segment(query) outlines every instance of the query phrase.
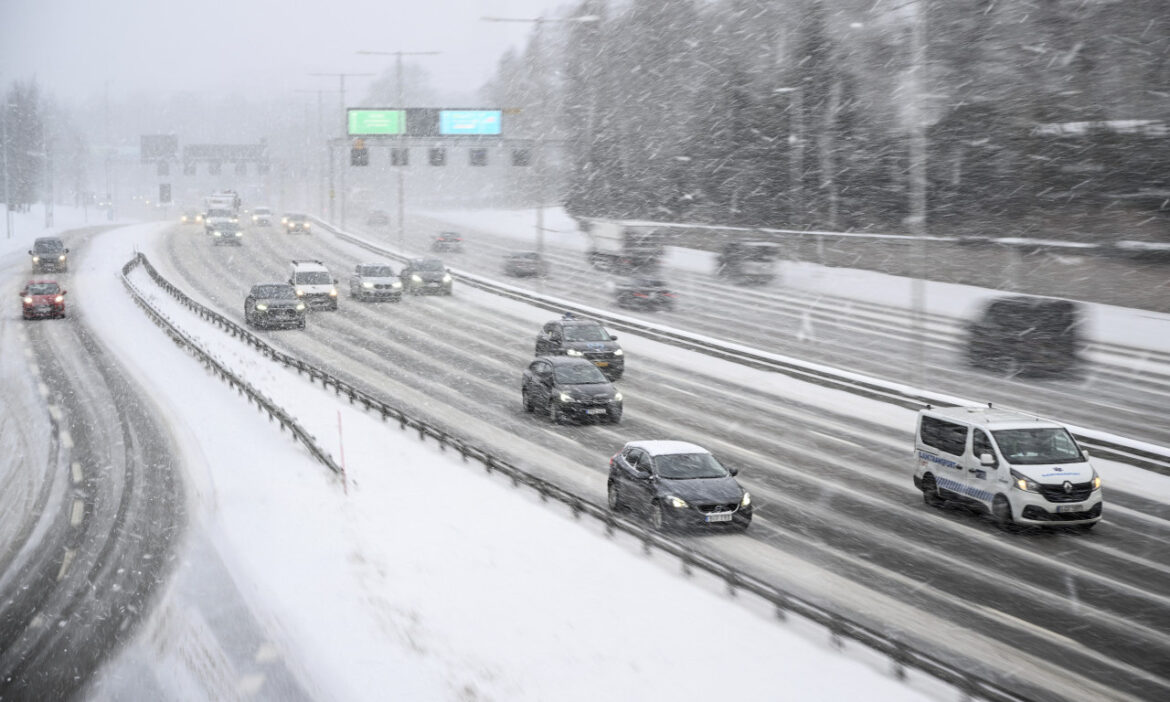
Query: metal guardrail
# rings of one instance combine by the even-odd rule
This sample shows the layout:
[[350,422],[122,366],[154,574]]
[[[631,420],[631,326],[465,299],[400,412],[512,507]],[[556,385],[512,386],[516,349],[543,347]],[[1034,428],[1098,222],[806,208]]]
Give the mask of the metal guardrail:
[[[258,408],[267,412],[270,421],[277,421],[282,431],[288,428],[294,440],[304,445],[317,460],[336,474],[341,474],[341,469],[316,441],[292,416],[203,350],[201,346],[146,301],[139,290],[129,281],[128,274],[139,265],[144,265],[157,282],[162,280],[142,253],[138,253],[122,267],[122,281],[139,307],[143,309],[147,316],[180,346],[189,349],[209,368],[251,402],[255,402]],[[159,283],[170,293],[182,300],[187,297],[168,283]],[[187,298],[188,306],[199,304]]]
[[[452,276],[462,283],[497,295],[558,313],[571,312],[599,320],[611,329],[640,335],[653,340],[761,370],[781,373],[797,379],[917,411],[926,407],[975,406],[980,404],[961,398],[918,390],[911,387],[773,354],[724,341],[640,321],[605,311],[538,294],[472,274],[453,271]],[[1093,430],[1070,426],[1073,436],[1096,455],[1125,463],[1170,476],[1170,448],[1155,446]],[[347,242],[401,262],[408,258],[362,238],[339,230],[323,220],[314,218],[319,224]]]

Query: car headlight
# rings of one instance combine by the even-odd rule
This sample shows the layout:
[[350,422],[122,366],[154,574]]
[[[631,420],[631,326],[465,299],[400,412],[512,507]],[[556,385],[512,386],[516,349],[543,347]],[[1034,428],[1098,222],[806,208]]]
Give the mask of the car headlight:
[[1096,490],[1100,489],[1102,482],[1100,477],[1095,471],[1091,482],[1092,484],[1092,490]]
[[64,299],[63,295],[59,295],[55,297],[55,302],[58,303],[63,303]]
[[402,283],[399,281],[393,281],[391,285],[393,289],[398,289],[402,287]]
[[309,222],[305,222],[302,226],[306,229],[310,228],[310,226],[311,226]]
[[27,296],[23,298],[23,302],[26,304],[32,304],[33,302],[33,298],[29,296]]
[[268,305],[263,303],[260,303],[256,304],[256,309],[260,311],[264,311],[268,309]]
[[304,291],[302,289],[298,288],[295,290],[295,294],[299,297],[303,296],[304,295]]
[[560,392],[559,398],[561,402],[576,402],[575,398],[569,394],[565,392]]
[[1011,474],[1015,486],[1018,490],[1035,493],[1039,493],[1040,489],[1038,484],[1025,476],[1013,470]]
[[623,356],[624,354],[622,349],[616,349],[613,353],[614,356]]
[[36,263],[40,261],[40,257],[38,256],[33,256],[32,260],[35,264]]
[[217,237],[221,237],[222,235],[220,231],[216,230],[217,231],[213,231],[213,236]]
[[423,282],[422,277],[416,274],[414,274],[411,276],[411,280],[416,283],[421,283]]
[[336,297],[338,294],[338,292],[336,288],[331,288],[328,294],[332,297]]
[[688,503],[681,498],[674,496],[667,496],[667,501],[672,507],[680,509],[688,507]]
[[450,275],[444,275],[443,279],[442,277],[442,282],[445,284],[450,283],[452,279]]
[[361,287],[365,288],[370,289],[374,287],[373,283],[369,281],[364,281],[361,283]]
[[622,393],[618,392],[614,395],[613,401],[617,402],[621,402],[623,400],[623,396]]
[[242,231],[237,231],[235,235],[237,237],[242,237],[243,233]]
[[742,498],[740,503],[742,507],[746,507],[751,505],[751,497],[749,492],[745,491]]
[[566,349],[566,355],[571,356],[579,357],[584,356],[584,352],[576,349]]
[[303,303],[298,302],[297,306],[296,304],[296,310],[301,311],[305,310],[305,304]]
[[60,255],[58,260],[62,262],[66,260],[66,256],[64,255]]

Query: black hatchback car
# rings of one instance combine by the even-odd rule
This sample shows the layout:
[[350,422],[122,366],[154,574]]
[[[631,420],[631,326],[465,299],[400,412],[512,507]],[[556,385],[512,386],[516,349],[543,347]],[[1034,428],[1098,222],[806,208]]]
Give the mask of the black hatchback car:
[[618,306],[629,309],[662,310],[670,311],[674,309],[675,301],[675,295],[663,280],[653,278],[637,277],[618,282],[615,287],[615,299]]
[[549,267],[548,263],[539,252],[531,251],[518,251],[505,254],[504,259],[504,271],[506,275],[517,277],[544,277],[548,275]]
[[63,241],[57,237],[41,237],[34,240],[33,248],[28,252],[31,257],[33,272],[37,273],[50,271],[61,272],[67,271],[68,267],[67,256],[69,249],[65,247]]
[[291,284],[279,283],[255,284],[251,289],[244,303],[244,316],[247,324],[262,328],[293,328],[304,329],[306,325],[306,304],[297,297],[295,288]]
[[432,242],[431,247],[432,251],[439,252],[445,251],[449,252],[460,253],[463,251],[463,239],[461,235],[455,232],[446,231],[438,233]]
[[562,355],[583,358],[593,363],[611,380],[620,379],[624,372],[624,352],[616,341],[617,337],[611,334],[597,321],[578,317],[571,313],[566,313],[563,317],[546,323],[537,337],[535,343],[535,356]]
[[434,258],[416,258],[408,260],[405,266],[400,270],[400,276],[404,291],[415,295],[428,294],[451,295],[453,287],[453,280],[448,269],[440,259]]
[[752,518],[751,496],[734,477],[738,471],[724,466],[706,449],[690,442],[659,440],[630,441],[610,459],[607,486],[608,507],[615,512],[630,508],[647,515],[656,529],[723,525],[742,530],[750,525]]
[[530,363],[522,378],[522,402],[526,412],[545,411],[553,423],[561,423],[564,419],[587,420],[603,420],[612,423],[620,422],[623,406],[621,393],[617,391],[596,366],[584,359],[578,358],[549,356],[537,358]]
[[968,325],[967,356],[971,366],[996,372],[1029,376],[1063,375],[1075,370],[1080,361],[1082,316],[1079,304],[1067,300],[1021,296],[996,298],[987,303],[979,317]]

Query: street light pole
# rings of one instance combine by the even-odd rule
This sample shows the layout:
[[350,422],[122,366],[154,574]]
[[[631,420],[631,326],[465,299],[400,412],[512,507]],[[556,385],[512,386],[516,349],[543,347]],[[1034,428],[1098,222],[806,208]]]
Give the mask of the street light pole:
[[523,22],[535,25],[532,46],[532,71],[537,82],[537,99],[540,105],[536,121],[536,133],[533,140],[534,165],[536,185],[536,252],[543,256],[544,242],[544,172],[543,143],[548,126],[547,117],[547,105],[546,82],[543,75],[542,48],[542,28],[547,23],[595,22],[601,19],[598,15],[583,15],[569,18],[515,18],[481,17],[482,21],[495,22]]
[[9,179],[10,181],[8,158],[8,126],[10,106],[7,100],[7,96],[4,96],[5,100],[4,105],[4,112],[2,126],[2,144],[0,144],[0,150],[3,154],[4,186],[4,199],[6,230],[6,238],[12,239],[12,221]]
[[[402,56],[411,56],[436,55],[442,53],[435,51],[417,51],[413,52],[395,51],[390,52],[378,51],[358,50],[358,55],[392,55],[396,57],[396,108],[402,112],[403,120],[396,142],[400,159],[405,158],[405,109]],[[404,199],[405,195],[404,176],[404,170],[407,165],[407,161],[401,161],[396,168],[397,196],[398,236],[400,253],[405,254],[405,210]]]
[[[346,141],[348,132],[347,115],[345,104],[345,77],[363,77],[375,75],[370,73],[311,73],[308,75],[317,77],[334,76],[339,77],[339,97],[341,124],[341,132],[340,136],[342,143]],[[340,175],[341,204],[340,208],[341,212],[340,225],[341,229],[345,230],[346,198],[346,186],[345,181],[346,169],[343,163]],[[330,202],[330,219],[333,220],[333,198],[331,193]],[[330,170],[332,171],[333,150],[330,145]]]
[[910,86],[911,103],[909,133],[909,212],[908,225],[914,241],[915,257],[919,270],[912,276],[911,297],[913,338],[916,339],[915,374],[920,385],[924,385],[925,360],[924,335],[926,257],[925,252],[925,243],[927,207],[926,198],[927,179],[926,160],[926,136],[922,103],[924,94],[923,85],[923,75],[926,70],[926,20],[924,0],[915,0],[911,31],[911,57]]

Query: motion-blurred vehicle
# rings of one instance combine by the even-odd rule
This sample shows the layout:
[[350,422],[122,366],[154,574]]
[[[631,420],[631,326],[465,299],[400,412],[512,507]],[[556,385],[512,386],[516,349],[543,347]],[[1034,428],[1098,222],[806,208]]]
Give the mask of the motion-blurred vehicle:
[[402,297],[403,286],[402,281],[389,265],[381,264],[358,264],[349,280],[350,296],[359,300],[381,300],[400,301]]
[[979,317],[967,325],[967,360],[971,366],[999,373],[1028,376],[1061,375],[1074,371],[1078,367],[1083,341],[1081,333],[1082,317],[1080,304],[1066,300],[1023,296],[1013,296],[994,299],[985,305]]
[[240,224],[233,222],[220,222],[210,231],[212,239],[214,245],[234,245],[238,246],[243,244],[244,229]]
[[259,328],[293,328],[304,329],[306,325],[306,305],[298,296],[294,287],[284,283],[267,283],[253,285],[244,303],[244,314],[246,323]]
[[320,260],[293,260],[289,282],[294,287],[296,296],[311,308],[320,308],[335,311],[338,307],[338,291],[336,285],[337,281],[330,273],[325,265]]
[[181,224],[195,224],[202,223],[203,219],[203,213],[195,210],[185,210],[181,216]]
[[515,277],[547,277],[550,266],[540,253],[533,251],[518,251],[505,254],[504,259],[504,274]]
[[461,235],[455,232],[444,231],[436,235],[431,244],[431,250],[437,252],[445,252],[461,253],[463,250],[463,239]]
[[416,258],[408,260],[400,275],[404,290],[414,295],[425,294],[451,295],[453,291],[453,280],[448,269],[440,259],[434,258]]
[[298,233],[310,233],[311,228],[311,224],[306,214],[299,214],[291,213],[284,216],[285,231],[289,234]]
[[578,225],[590,240],[590,248],[587,254],[590,264],[597,269],[626,274],[656,270],[665,251],[666,236],[653,227],[641,226],[629,226],[616,222],[597,220],[585,220]]
[[65,292],[56,281],[48,280],[28,281],[19,294],[22,304],[22,319],[55,318],[65,318]]
[[258,226],[271,226],[273,218],[272,210],[268,207],[264,206],[257,206],[252,213],[252,222]]
[[724,244],[717,258],[717,274],[739,284],[765,284],[774,280],[776,273],[776,262],[779,257],[779,246],[773,242],[761,241],[732,241]]
[[654,278],[636,277],[616,282],[615,287],[615,301],[619,307],[630,309],[673,311],[675,304],[675,295],[670,289],[664,280]]
[[238,216],[234,211],[226,209],[210,209],[206,211],[203,222],[206,233],[211,234],[217,227],[228,224],[238,224],[239,220]]
[[572,313],[567,313],[560,318],[545,323],[535,341],[535,356],[560,355],[583,358],[594,364],[611,380],[620,379],[624,372],[624,352],[616,341],[617,337],[608,331],[596,320],[580,318]]
[[935,507],[951,501],[992,517],[1002,528],[1018,524],[1037,526],[1073,526],[1088,530],[1101,520],[1103,502],[1100,477],[1085,452],[1063,425],[1018,412],[989,407],[930,408],[919,411],[915,441],[915,487],[923,493],[925,503]]
[[383,210],[376,209],[370,211],[367,217],[367,225],[372,226],[386,226],[390,224],[390,217],[388,213]]
[[524,371],[522,379],[522,403],[526,412],[544,411],[555,425],[569,418],[578,421],[591,420],[604,420],[610,423],[620,423],[623,406],[622,396],[596,366],[584,359],[564,356],[548,356],[535,358]]
[[654,527],[660,530],[675,528],[723,525],[742,530],[748,528],[752,519],[751,495],[736,480],[737,468],[723,466],[709,451],[693,443],[669,440],[642,440],[629,442],[610,459],[607,486],[608,507],[616,512],[629,508],[648,515]]
[[35,238],[32,249],[28,250],[31,260],[33,273],[48,272],[63,272],[68,270],[68,261],[67,256],[69,249],[65,247],[63,241],[58,237],[51,236]]

